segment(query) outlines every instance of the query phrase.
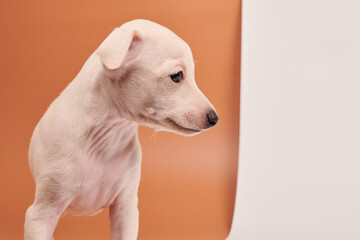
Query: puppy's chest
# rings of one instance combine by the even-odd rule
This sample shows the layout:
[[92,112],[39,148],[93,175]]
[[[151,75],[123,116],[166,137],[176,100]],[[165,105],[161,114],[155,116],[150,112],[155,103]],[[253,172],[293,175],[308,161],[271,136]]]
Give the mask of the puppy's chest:
[[76,196],[70,205],[68,211],[75,215],[91,215],[100,209],[108,206],[112,203],[116,196],[120,194],[125,189],[138,183],[140,176],[141,151],[137,137],[137,132],[131,131],[125,131],[117,125],[105,127],[100,126],[96,129],[92,129],[91,136],[87,136],[87,141],[82,148],[82,160],[78,162],[78,183],[76,189]]
[[121,194],[129,188],[137,187],[140,177],[140,159],[136,158],[127,158],[123,159],[114,159],[103,163],[100,159],[93,159],[88,162],[87,166],[83,166],[83,167],[79,174],[79,182],[75,189],[76,194],[67,211],[74,215],[92,215],[97,213],[101,209],[109,206],[119,194]]

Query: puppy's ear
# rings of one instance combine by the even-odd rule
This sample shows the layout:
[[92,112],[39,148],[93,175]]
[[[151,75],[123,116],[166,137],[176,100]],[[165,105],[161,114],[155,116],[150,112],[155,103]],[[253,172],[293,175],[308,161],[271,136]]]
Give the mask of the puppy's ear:
[[96,52],[100,58],[102,63],[107,69],[112,70],[120,68],[126,58],[127,62],[128,61],[135,58],[139,52],[139,46],[140,38],[137,32],[134,30],[119,27],[115,29],[102,43],[96,51]]

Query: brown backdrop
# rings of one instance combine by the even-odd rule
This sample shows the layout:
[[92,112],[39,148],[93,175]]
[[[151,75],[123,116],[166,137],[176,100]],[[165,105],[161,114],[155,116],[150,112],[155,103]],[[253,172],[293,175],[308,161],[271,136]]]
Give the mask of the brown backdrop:
[[[27,165],[27,151],[32,130],[50,103],[75,76],[86,60],[113,28],[131,19],[143,18],[155,21],[173,30],[191,46],[196,63],[196,80],[200,88],[216,108],[220,117],[220,122],[216,127],[198,136],[187,138],[168,133],[159,133],[153,137],[153,130],[141,126],[140,134],[143,150],[142,177],[139,193],[140,223],[139,239],[196,240],[216,240],[225,239],[230,229],[234,204],[237,164],[239,100],[240,50],[240,0],[200,0],[171,1],[167,0],[99,1],[82,1],[78,0],[66,1],[20,1],[0,0],[0,63],[1,75],[0,98],[1,115],[0,122],[0,239],[21,239],[23,235],[24,211],[32,203],[34,195],[34,183]],[[55,240],[88,239],[109,239],[109,224],[106,210],[95,217],[75,217],[67,215],[61,219],[55,233]]]

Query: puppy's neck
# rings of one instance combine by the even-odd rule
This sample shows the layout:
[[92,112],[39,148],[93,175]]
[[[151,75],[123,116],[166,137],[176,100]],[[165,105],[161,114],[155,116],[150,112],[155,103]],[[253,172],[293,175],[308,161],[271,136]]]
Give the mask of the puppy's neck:
[[107,135],[110,137],[115,130],[117,135],[128,136],[134,135],[131,133],[137,133],[138,125],[132,118],[131,114],[127,113],[125,109],[119,108],[108,95],[104,86],[104,82],[108,79],[104,79],[104,70],[97,56],[93,54],[86,62],[80,72],[64,91],[60,97],[65,97],[68,101],[61,101],[66,103],[66,108],[69,114],[80,113],[75,116],[74,114],[72,121],[79,122],[79,125],[82,126],[80,135],[88,136],[89,140],[93,134],[96,138],[95,132],[100,129],[108,129]]
[[[113,119],[126,120],[132,122],[136,125],[137,116],[127,108],[120,95],[115,93],[111,86],[109,77],[106,73],[104,68],[102,65],[100,60],[97,55],[93,54],[86,62],[81,70],[74,80],[70,85],[73,84],[72,88],[76,89],[81,108],[89,117],[93,118],[96,122],[100,122],[106,119]],[[116,100],[111,96],[116,95]]]

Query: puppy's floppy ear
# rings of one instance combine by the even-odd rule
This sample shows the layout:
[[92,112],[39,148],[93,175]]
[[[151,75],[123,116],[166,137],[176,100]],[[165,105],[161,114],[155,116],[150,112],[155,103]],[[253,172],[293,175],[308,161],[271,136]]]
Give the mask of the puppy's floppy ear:
[[101,60],[101,61],[106,68],[112,70],[120,68],[126,58],[128,60],[135,58],[139,51],[138,52],[140,38],[138,34],[135,30],[128,29],[120,27],[115,29],[102,43],[96,51]]

